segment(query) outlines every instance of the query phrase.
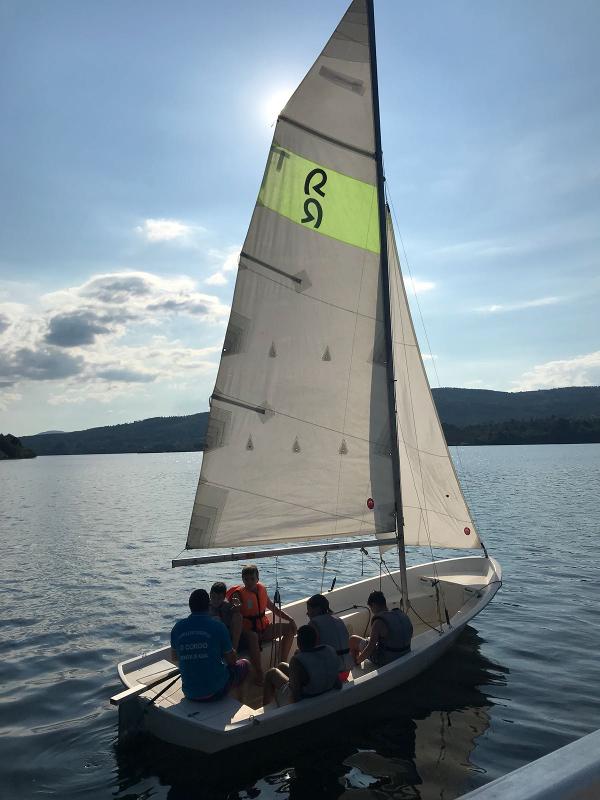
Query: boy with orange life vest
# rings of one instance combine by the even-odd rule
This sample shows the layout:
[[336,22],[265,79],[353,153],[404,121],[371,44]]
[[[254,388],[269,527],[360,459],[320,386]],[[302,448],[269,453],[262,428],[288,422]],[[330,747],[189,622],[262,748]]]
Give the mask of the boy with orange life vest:
[[[260,649],[262,643],[271,641],[281,635],[281,660],[286,662],[297,628],[295,622],[286,612],[276,606],[269,597],[265,586],[258,581],[259,575],[258,568],[254,565],[246,565],[241,574],[243,585],[230,587],[227,593],[227,600],[239,600],[242,619],[242,630],[241,645],[247,648],[250,660],[255,670],[255,682],[261,685],[263,681],[263,675]],[[267,610],[284,621],[273,624],[266,615]]]

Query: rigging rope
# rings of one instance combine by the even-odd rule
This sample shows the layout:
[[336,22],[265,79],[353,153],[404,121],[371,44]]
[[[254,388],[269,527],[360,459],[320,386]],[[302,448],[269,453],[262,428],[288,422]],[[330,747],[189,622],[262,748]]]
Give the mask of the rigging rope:
[[[281,633],[282,623],[281,616],[273,613],[274,634],[271,640],[271,647],[269,663],[271,667],[277,666],[280,661]],[[275,589],[273,597],[273,605],[281,612],[282,601],[279,589],[278,576],[278,555],[275,558]]]
[[322,559],[322,572],[321,579],[320,592],[322,595],[323,589],[324,579],[326,566],[327,564],[327,552],[326,550]]

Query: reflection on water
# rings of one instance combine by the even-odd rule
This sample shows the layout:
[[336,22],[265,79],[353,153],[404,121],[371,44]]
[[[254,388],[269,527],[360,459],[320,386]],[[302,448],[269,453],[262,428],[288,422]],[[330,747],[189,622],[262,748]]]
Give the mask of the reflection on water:
[[[442,660],[419,679],[369,703],[270,742],[254,744],[226,758],[208,760],[149,741],[130,748],[116,747],[117,715],[107,699],[120,690],[115,663],[166,643],[174,620],[185,614],[190,590],[221,578],[230,583],[239,579],[239,565],[212,565],[205,569],[169,569],[183,544],[201,461],[200,453],[60,457],[0,463],[0,549],[3,573],[0,583],[0,788],[12,800],[52,796],[65,800],[159,800],[170,798],[375,798],[453,798],[598,728],[600,697],[597,690],[600,625],[596,552],[600,535],[600,445],[563,446],[464,448],[458,465],[489,550],[503,565],[503,589]],[[265,560],[260,573],[271,590],[277,578],[286,603],[320,590],[322,559],[318,555]],[[361,556],[341,553],[327,564],[326,587],[337,574],[338,586],[361,578]],[[411,563],[430,560],[429,552],[409,553]],[[372,564],[365,558],[365,574],[372,574]]]
[[227,800],[324,797],[352,800],[381,800],[393,797],[431,799],[456,797],[480,783],[478,769],[471,756],[476,740],[484,734],[489,724],[488,709],[494,704],[484,689],[505,683],[506,668],[488,661],[480,651],[481,640],[473,628],[468,627],[452,650],[426,673],[410,683],[354,708],[344,710],[334,716],[230,752],[208,757],[170,746],[149,737],[115,748],[118,766],[120,797],[138,796],[128,794],[150,777],[169,787],[168,800],[181,800],[198,796],[198,787],[202,786],[202,797]]

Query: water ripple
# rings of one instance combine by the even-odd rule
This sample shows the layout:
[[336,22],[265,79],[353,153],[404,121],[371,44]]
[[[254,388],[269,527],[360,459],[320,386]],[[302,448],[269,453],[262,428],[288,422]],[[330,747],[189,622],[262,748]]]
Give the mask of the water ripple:
[[[231,583],[238,577],[238,565],[171,571],[169,560],[183,548],[201,457],[198,453],[40,458],[20,465],[1,464],[0,537],[5,571],[0,589],[0,782],[11,799],[39,797],[190,800],[231,800],[304,797],[385,800],[389,798],[453,798],[597,728],[600,711],[597,691],[600,607],[597,602],[596,545],[600,531],[600,445],[575,445],[571,446],[462,448],[458,465],[486,545],[504,566],[504,589],[446,657],[418,679],[360,707],[235,757],[208,759],[149,740],[125,745],[116,742],[116,715],[107,698],[118,689],[115,662],[166,643],[173,620],[184,614],[189,590],[221,578]],[[285,603],[321,586],[321,557],[281,558],[276,572]],[[361,577],[361,557],[350,553],[330,558],[325,584],[338,572],[340,584]],[[264,563],[260,573],[268,585],[274,585],[277,565]],[[430,559],[427,548],[408,554],[411,563]]]

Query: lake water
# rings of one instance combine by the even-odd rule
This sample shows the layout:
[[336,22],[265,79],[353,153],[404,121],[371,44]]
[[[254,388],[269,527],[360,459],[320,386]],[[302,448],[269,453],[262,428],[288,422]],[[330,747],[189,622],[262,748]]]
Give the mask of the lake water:
[[[600,614],[597,551],[600,541],[600,445],[462,448],[457,462],[484,541],[504,569],[504,588],[444,658],[418,679],[369,703],[272,743],[251,746],[232,760],[224,756],[209,759],[148,740],[127,746],[117,742],[117,713],[107,701],[119,688],[115,663],[165,643],[174,620],[186,614],[189,590],[220,577],[230,582],[237,577],[239,565],[171,570],[169,561],[183,549],[201,458],[199,453],[56,457],[0,464],[0,787],[8,798],[115,798],[119,800],[215,798],[242,800],[249,798],[343,798],[347,800],[385,800],[389,798],[454,798],[600,727]],[[284,603],[321,589],[321,556],[279,559],[278,576]],[[361,576],[361,555],[349,552],[331,555],[324,578],[326,589],[337,572],[339,584]],[[261,578],[273,587],[275,564],[261,562]],[[426,554],[411,553],[409,561],[430,560]]]

